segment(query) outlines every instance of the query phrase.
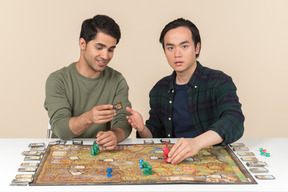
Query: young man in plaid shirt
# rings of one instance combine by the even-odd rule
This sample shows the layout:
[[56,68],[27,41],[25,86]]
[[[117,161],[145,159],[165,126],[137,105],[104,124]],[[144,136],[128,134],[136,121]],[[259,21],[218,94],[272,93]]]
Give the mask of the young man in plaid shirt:
[[163,78],[157,82],[150,92],[150,116],[145,125],[142,116],[137,112],[128,107],[125,109],[132,115],[127,117],[128,121],[137,131],[137,137],[148,138],[180,138],[172,148],[169,153],[167,162],[173,164],[177,164],[187,158],[195,155],[200,149],[213,145],[221,144],[224,145],[236,141],[243,135],[244,129],[244,118],[236,91],[236,87],[233,82],[231,77],[221,71],[210,69],[201,65],[197,60],[201,49],[201,40],[199,32],[197,28],[191,21],[181,18],[168,23],[161,32],[160,38],[168,63],[174,70],[172,74]]

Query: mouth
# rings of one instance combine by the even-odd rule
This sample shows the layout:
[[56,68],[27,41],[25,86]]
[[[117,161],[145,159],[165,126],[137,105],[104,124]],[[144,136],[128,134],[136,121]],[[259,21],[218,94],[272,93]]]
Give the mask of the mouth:
[[105,66],[107,62],[102,60],[95,60],[97,61],[99,66],[102,67],[104,67]]
[[183,64],[185,62],[181,61],[176,61],[174,64],[177,66],[179,66]]

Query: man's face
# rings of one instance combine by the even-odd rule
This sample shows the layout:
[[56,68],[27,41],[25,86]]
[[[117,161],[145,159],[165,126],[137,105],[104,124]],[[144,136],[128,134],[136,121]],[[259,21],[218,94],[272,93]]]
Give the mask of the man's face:
[[197,48],[195,49],[194,41],[192,39],[192,34],[190,30],[186,27],[177,27],[179,28],[172,29],[168,31],[164,37],[164,48],[166,57],[169,64],[176,72],[177,74],[186,72],[189,73],[189,71],[194,71],[196,67],[196,54],[198,54],[199,53],[200,43],[197,44]]
[[80,41],[80,46],[86,66],[86,73],[85,73],[87,77],[92,77],[99,76],[99,75],[105,68],[108,64],[112,58],[114,53],[114,49],[116,48],[116,44],[117,40],[113,37],[104,33],[100,32],[98,32],[95,38],[86,44],[85,40],[81,38]]

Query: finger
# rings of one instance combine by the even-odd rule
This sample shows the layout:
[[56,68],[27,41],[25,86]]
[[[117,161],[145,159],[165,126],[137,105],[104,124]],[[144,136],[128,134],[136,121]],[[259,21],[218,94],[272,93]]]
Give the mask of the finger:
[[116,148],[117,144],[117,142],[113,140],[111,140],[111,141],[104,144],[102,146],[108,150],[112,150]]
[[109,105],[101,105],[97,106],[98,110],[108,110],[113,109],[113,105],[107,104]]
[[126,111],[133,115],[137,113],[137,111],[135,111],[131,108],[130,107],[126,107]]
[[181,145],[183,141],[183,140],[181,137],[173,146],[170,150],[170,153],[169,151],[168,157],[172,157],[175,152]]
[[186,159],[186,155],[188,157],[187,155],[189,151],[188,152],[187,148],[177,148],[182,151],[178,151],[174,154],[176,155],[172,157],[171,160],[171,164],[177,164],[181,162],[185,159]]
[[97,140],[100,136],[101,138],[101,136],[104,132],[103,131],[99,131],[96,136]]

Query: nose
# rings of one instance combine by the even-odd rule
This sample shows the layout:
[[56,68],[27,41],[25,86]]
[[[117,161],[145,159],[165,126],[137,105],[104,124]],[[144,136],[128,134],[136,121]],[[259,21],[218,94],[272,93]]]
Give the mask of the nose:
[[175,50],[174,54],[175,58],[181,57],[182,55],[181,50],[179,48],[175,48]]
[[107,50],[103,50],[101,54],[101,57],[104,59],[108,59],[108,51]]

